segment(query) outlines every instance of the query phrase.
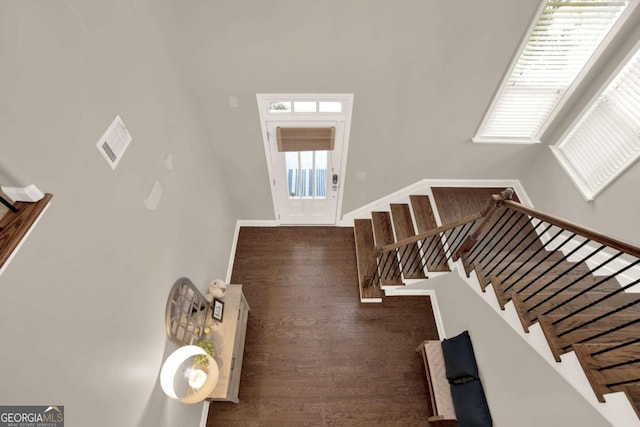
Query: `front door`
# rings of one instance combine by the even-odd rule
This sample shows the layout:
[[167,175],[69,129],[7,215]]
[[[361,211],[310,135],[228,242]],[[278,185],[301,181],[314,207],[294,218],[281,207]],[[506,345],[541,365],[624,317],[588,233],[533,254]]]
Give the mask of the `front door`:
[[[344,124],[339,122],[297,122],[293,124],[289,122],[267,122],[267,126],[271,163],[272,180],[274,201],[278,218],[280,224],[298,225],[305,224],[328,224],[332,225],[336,223],[338,202],[338,193],[340,185],[341,150],[344,133]],[[278,127],[282,127],[335,129],[335,143],[333,147],[304,147],[300,152],[295,148],[284,148],[278,144]]]

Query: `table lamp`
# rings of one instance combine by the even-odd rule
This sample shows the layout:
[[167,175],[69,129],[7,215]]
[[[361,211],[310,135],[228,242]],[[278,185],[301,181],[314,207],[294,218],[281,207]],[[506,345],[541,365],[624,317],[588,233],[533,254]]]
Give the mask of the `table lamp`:
[[191,404],[201,402],[210,395],[216,386],[219,376],[219,369],[216,361],[199,346],[187,345],[179,348],[168,356],[162,367],[160,377],[161,387],[168,396],[181,402]]

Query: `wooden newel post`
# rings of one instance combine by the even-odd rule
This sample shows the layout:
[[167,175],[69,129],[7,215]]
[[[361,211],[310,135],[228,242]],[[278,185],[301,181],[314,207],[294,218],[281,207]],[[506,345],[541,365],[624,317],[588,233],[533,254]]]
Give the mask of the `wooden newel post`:
[[507,188],[499,194],[502,196],[502,200],[512,200],[515,193],[514,189],[510,187],[508,188]]
[[507,188],[498,195],[493,195],[483,208],[481,212],[482,218],[483,218],[473,230],[466,238],[454,255],[454,261],[462,257],[463,253],[470,251],[482,235],[484,231],[490,223],[490,219],[496,210],[502,205],[504,200],[511,200],[515,191],[511,188]]

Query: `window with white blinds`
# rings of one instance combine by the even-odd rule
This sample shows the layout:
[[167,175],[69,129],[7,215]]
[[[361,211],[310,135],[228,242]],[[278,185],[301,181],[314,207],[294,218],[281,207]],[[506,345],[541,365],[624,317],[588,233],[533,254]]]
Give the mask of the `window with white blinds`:
[[591,103],[587,107],[552,150],[560,163],[576,185],[586,200],[591,200],[621,173],[640,157],[640,50],[638,45],[631,57],[601,90]]
[[494,98],[473,140],[477,142],[510,143],[529,143],[540,142],[540,137],[565,100],[633,8],[638,0],[603,1],[589,0],[563,0],[557,1],[543,1],[535,21]]

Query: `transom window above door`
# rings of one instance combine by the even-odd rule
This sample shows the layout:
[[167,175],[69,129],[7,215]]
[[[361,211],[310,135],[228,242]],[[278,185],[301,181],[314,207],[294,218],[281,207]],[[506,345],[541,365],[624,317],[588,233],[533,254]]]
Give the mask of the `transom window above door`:
[[309,100],[298,101],[284,100],[278,100],[274,101],[269,101],[268,112],[277,114],[282,113],[343,113],[343,101],[339,100],[307,101]]

